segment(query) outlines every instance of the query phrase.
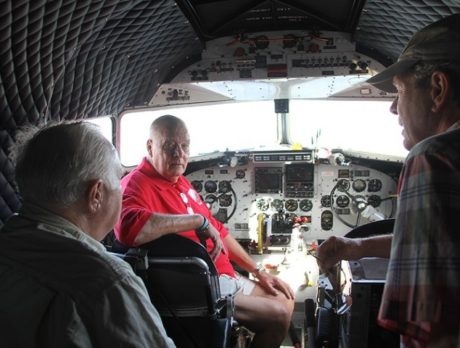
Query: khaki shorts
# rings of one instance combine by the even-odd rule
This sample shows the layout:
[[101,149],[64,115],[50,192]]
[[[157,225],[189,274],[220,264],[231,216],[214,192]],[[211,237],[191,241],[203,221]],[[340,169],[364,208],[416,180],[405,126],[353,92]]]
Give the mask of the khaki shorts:
[[247,278],[240,275],[241,274],[236,274],[236,277],[234,278],[224,274],[219,276],[220,290],[222,296],[233,295],[237,295],[235,294],[241,293],[245,295],[250,295],[253,290],[255,286],[255,283]]

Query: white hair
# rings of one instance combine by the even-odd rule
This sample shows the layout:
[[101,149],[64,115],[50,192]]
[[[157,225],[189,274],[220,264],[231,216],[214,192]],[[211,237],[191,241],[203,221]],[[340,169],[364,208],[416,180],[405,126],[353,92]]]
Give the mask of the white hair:
[[74,122],[72,123],[61,123],[44,127],[37,132],[22,144],[18,144],[16,163],[16,179],[20,193],[24,201],[29,201],[47,206],[53,206],[62,205],[68,207],[82,198],[86,192],[91,181],[96,180],[102,180],[111,189],[115,189],[119,184],[122,169],[116,151],[112,145],[102,134],[98,126],[87,122]]

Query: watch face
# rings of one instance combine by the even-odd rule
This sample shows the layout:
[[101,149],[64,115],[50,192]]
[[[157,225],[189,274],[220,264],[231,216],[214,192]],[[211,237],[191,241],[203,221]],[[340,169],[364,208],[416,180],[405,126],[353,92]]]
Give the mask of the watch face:
[[258,262],[260,263],[257,263],[255,268],[253,272],[253,273],[257,273],[264,270],[264,268],[262,264],[263,263]]

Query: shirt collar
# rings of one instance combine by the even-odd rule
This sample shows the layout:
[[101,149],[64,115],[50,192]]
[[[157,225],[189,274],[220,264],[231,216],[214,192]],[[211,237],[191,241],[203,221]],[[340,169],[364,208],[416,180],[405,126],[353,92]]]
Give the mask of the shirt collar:
[[19,216],[33,221],[37,223],[37,228],[43,231],[60,235],[68,238],[75,239],[83,243],[93,250],[100,252],[106,251],[105,250],[104,246],[99,242],[87,234],[68,220],[41,206],[31,203],[25,202],[19,212]]
[[455,130],[456,129],[460,128],[460,121],[458,121],[456,122],[447,129],[447,131]]

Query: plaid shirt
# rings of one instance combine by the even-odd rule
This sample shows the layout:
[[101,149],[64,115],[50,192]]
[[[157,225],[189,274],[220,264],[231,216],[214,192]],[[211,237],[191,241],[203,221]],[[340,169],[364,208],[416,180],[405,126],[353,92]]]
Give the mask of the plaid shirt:
[[379,314],[379,324],[384,327],[401,333],[405,345],[409,347],[422,347],[430,338],[434,323],[441,330],[440,334],[444,336],[458,335],[460,324],[460,231],[459,227],[460,209],[460,124],[455,124],[447,132],[429,138],[416,145],[409,153],[402,171],[399,186],[399,200],[387,278]]

